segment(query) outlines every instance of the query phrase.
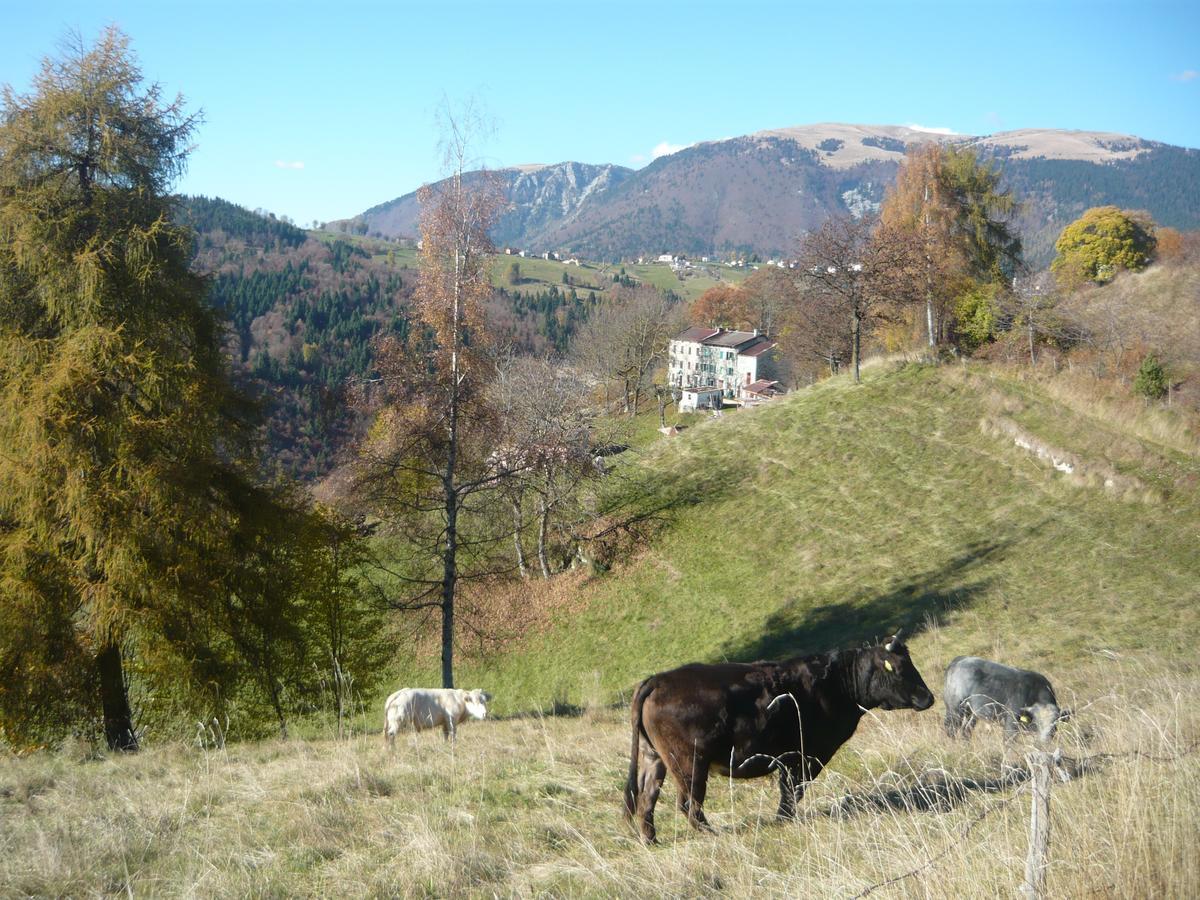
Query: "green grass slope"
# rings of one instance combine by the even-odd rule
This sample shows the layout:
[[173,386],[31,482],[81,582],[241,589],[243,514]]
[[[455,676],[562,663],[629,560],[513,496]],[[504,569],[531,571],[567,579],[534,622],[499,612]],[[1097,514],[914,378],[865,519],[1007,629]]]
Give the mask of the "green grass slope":
[[[1114,423],[1052,399],[1039,386],[986,370],[884,365],[869,371],[861,387],[838,378],[760,408],[701,423],[676,437],[651,443],[607,487],[663,517],[653,539],[632,560],[582,584],[567,616],[500,654],[462,661],[458,681],[494,691],[499,712],[617,699],[649,673],[692,660],[768,658],[870,640],[902,624],[911,630],[914,655],[932,684],[954,655],[977,653],[1044,670],[1069,691],[1087,692],[1092,671],[1114,656],[1193,661],[1200,583],[1200,460],[1186,452],[1135,437]],[[1075,470],[1068,475],[1052,467],[1053,457],[1067,455]]]
[[[984,725],[970,742],[952,741],[941,730],[941,711],[873,711],[806,793],[799,822],[777,824],[775,779],[710,781],[706,811],[716,833],[689,830],[670,784],[658,806],[659,847],[644,848],[619,813],[631,735],[626,711],[603,708],[645,674],[688,659],[751,658],[855,642],[910,623],[913,657],[939,694],[940,667],[957,653],[979,652],[1044,669],[1077,712],[1055,738],[1074,780],[1054,783],[1047,897],[1192,897],[1200,884],[1200,720],[1196,655],[1200,469],[1187,431],[1093,416],[1082,400],[1053,400],[1043,387],[982,370],[883,367],[858,387],[836,380],[753,411],[697,422],[671,440],[643,434],[605,489],[663,517],[636,558],[588,581],[566,575],[558,586],[581,585],[549,629],[488,657],[462,661],[459,682],[493,689],[499,712],[577,702],[582,715],[493,717],[464,725],[455,744],[433,733],[403,735],[392,752],[382,744],[378,703],[363,709],[364,733],[336,741],[330,719],[306,722],[306,738],[213,746],[204,735],[153,736],[140,754],[96,759],[81,746],[0,759],[0,897],[102,895],[304,897],[853,897],[998,897],[1019,893],[1029,835],[1029,797],[1022,764],[1029,742],[1004,743],[1000,729]],[[431,664],[402,674],[411,683],[437,683]]]

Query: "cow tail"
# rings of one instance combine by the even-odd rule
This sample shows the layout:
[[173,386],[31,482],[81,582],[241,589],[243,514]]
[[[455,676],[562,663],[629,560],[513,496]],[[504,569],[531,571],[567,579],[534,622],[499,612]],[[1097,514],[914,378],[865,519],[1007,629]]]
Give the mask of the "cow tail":
[[653,679],[649,678],[642,682],[635,693],[631,709],[632,740],[631,747],[631,755],[628,778],[624,793],[625,815],[627,819],[632,818],[636,810],[638,795],[638,766],[640,751],[640,739],[645,733],[643,725],[643,703],[653,689]]

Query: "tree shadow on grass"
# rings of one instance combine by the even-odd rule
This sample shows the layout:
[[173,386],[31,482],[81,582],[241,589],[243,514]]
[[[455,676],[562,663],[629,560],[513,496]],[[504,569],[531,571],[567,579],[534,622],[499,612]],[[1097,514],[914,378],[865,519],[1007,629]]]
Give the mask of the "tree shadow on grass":
[[848,599],[809,609],[800,609],[794,600],[769,616],[762,635],[747,642],[722,647],[723,658],[740,661],[782,658],[859,645],[885,638],[902,627],[907,638],[919,633],[948,610],[969,605],[990,585],[990,579],[975,577],[975,572],[982,563],[998,558],[1013,541],[1006,539],[972,543],[938,566],[896,583],[894,587],[879,596]]

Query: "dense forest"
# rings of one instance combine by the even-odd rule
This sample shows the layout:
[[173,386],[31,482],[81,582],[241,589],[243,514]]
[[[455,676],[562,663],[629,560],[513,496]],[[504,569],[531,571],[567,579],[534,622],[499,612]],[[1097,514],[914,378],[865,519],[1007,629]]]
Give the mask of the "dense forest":
[[209,276],[210,300],[225,316],[229,333],[227,343],[237,379],[264,407],[269,465],[281,472],[306,479],[327,472],[354,427],[355,417],[346,389],[371,371],[373,338],[382,331],[408,335],[407,311],[414,275],[346,240],[321,241],[288,223],[218,199],[183,198],[178,218],[196,231],[194,267]]
[[[347,236],[315,236],[273,215],[251,211],[220,199],[181,197],[176,218],[196,232],[194,267],[209,277],[209,300],[225,315],[228,331],[227,345],[238,382],[263,405],[269,465],[278,472],[308,480],[329,472],[359,422],[352,401],[355,386],[371,375],[377,337],[388,334],[407,341],[411,328],[411,296],[417,273],[371,243]],[[598,300],[594,292],[552,285],[538,292],[497,289],[488,307],[488,325],[499,343],[521,353],[561,355]]]

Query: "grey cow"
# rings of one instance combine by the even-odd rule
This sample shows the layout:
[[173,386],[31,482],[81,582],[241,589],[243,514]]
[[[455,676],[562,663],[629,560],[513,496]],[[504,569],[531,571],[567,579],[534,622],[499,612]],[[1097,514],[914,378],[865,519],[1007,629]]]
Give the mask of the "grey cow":
[[1058,723],[1070,718],[1070,711],[1059,707],[1054,691],[1046,677],[1036,672],[1020,669],[977,657],[956,657],[946,669],[943,698],[946,705],[945,728],[949,735],[968,737],[979,718],[1003,723],[1006,737],[1012,737],[1020,730],[1036,730],[1040,740],[1047,741],[1053,737]]

